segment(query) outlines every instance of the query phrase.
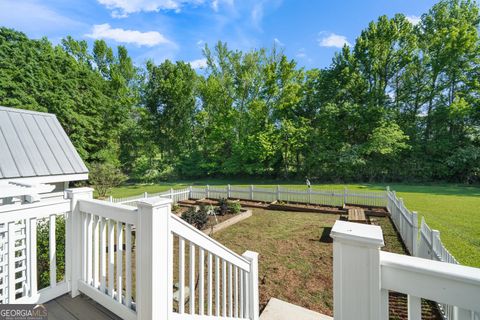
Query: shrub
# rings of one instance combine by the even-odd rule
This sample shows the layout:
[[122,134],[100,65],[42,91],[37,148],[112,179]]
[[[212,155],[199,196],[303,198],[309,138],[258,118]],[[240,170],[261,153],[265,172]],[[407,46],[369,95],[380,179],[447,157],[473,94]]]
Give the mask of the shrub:
[[180,205],[176,204],[178,203],[173,203],[175,204],[172,204],[172,211],[175,212],[179,210],[180,209]]
[[93,163],[90,167],[89,180],[98,193],[99,197],[105,198],[108,192],[113,188],[121,184],[126,181],[127,177],[121,172],[121,170],[110,163],[100,163],[96,162],[98,163]]
[[197,211],[192,207],[183,213],[182,212],[181,218],[198,229],[201,230],[205,227],[208,221],[208,217],[207,210],[205,206],[201,206],[199,210]]
[[229,208],[228,207],[228,200],[224,198],[220,198],[218,202],[219,207],[218,210],[218,214],[222,216],[228,213]]
[[[50,277],[49,244],[50,241],[49,236],[49,223],[48,219],[39,219],[37,226],[37,260],[38,276],[37,280],[38,289],[42,289],[48,287],[50,284]],[[55,236],[56,234],[56,266],[57,268],[56,281],[62,281],[65,273],[65,217],[59,215],[56,219]]]
[[238,214],[241,210],[241,206],[239,202],[229,202],[228,205],[228,211],[233,214]]

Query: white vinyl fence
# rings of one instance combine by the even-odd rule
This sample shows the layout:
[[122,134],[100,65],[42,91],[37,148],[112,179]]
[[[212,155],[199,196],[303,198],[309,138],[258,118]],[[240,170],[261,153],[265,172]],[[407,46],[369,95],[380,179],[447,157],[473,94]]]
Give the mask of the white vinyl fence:
[[121,198],[116,198],[110,197],[110,202],[135,206],[139,200],[157,196],[169,198],[175,203],[182,200],[208,198],[213,199],[228,198],[250,200],[262,202],[272,202],[276,201],[285,202],[294,202],[318,205],[342,207],[346,204],[370,206],[375,207],[387,207],[386,191],[380,191],[374,192],[370,191],[350,190],[346,189],[340,190],[313,190],[309,188],[299,189],[289,188],[277,186],[276,187],[240,186],[207,186],[203,187],[190,187],[183,189],[176,190],[172,189],[168,191],[157,193],[146,193],[136,196]]
[[278,186],[274,187],[242,186],[211,187],[207,185],[206,187],[192,187],[192,191],[191,198],[195,199],[208,198],[218,199],[221,198],[229,198],[249,200],[264,202],[272,202],[276,201],[287,202],[294,202],[319,205],[342,207],[346,204],[385,207],[387,203],[386,194],[384,191],[377,192],[352,190],[345,189],[341,190],[313,190],[309,188],[300,189],[283,187]]

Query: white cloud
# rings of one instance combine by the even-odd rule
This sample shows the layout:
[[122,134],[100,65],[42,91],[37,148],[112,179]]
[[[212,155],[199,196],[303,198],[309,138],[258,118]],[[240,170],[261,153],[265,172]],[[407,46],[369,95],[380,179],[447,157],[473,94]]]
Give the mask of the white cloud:
[[296,54],[296,57],[299,58],[306,58],[307,56],[305,48],[300,48]]
[[260,25],[263,18],[263,3],[261,2],[259,2],[254,5],[252,10],[251,13],[251,19],[253,26],[257,27],[255,28],[260,28]]
[[281,46],[285,46],[286,45],[277,38],[274,38],[274,41],[275,45]]
[[234,0],[212,0],[211,3],[211,8],[216,12],[220,11],[219,10],[220,5],[226,4],[227,5],[231,7],[234,5]]
[[408,15],[410,16],[406,16],[406,19],[411,23],[414,25],[416,25],[421,22],[421,18],[418,16],[412,15]]
[[189,63],[193,69],[202,69],[207,67],[207,60],[206,58],[202,58],[200,59],[194,60],[189,62]]
[[41,37],[47,35],[50,39],[59,37],[62,38],[66,34],[74,34],[88,25],[64,15],[51,8],[36,1],[27,0],[5,1],[0,0],[0,25],[16,29],[26,33],[30,36],[37,37]]
[[342,35],[338,35],[334,33],[322,32],[320,32],[319,35],[318,42],[319,46],[324,47],[332,47],[341,48],[345,45],[351,46],[346,37]]
[[167,39],[160,33],[156,31],[141,32],[136,30],[127,30],[119,28],[113,28],[108,24],[102,24],[98,25],[94,25],[90,34],[86,34],[85,36],[95,39],[108,39],[113,40],[117,42],[124,43],[135,44],[141,46],[146,46],[150,47],[162,44],[171,44],[172,42]]
[[203,4],[205,0],[98,0],[99,3],[105,6],[112,11],[112,17],[117,18],[122,18],[126,17],[130,14],[144,11],[145,12],[157,12],[161,10],[169,10],[180,11],[183,6],[189,4],[196,5]]

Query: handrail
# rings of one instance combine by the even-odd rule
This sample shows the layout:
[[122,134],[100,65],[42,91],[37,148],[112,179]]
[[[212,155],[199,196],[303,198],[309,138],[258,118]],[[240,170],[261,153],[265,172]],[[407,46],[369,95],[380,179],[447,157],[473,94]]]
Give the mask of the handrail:
[[235,265],[245,271],[250,273],[250,264],[248,260],[229,249],[186,222],[173,214],[171,214],[171,231],[183,238],[190,241],[219,257]]
[[480,269],[419,258],[385,252],[380,252],[381,278],[381,285],[383,289],[394,291],[428,299],[442,303],[453,305],[469,310],[480,312]]
[[106,218],[131,224],[137,224],[137,208],[129,206],[116,203],[111,203],[100,200],[93,200],[79,200],[79,208],[81,212],[89,213]]
[[57,214],[64,213],[70,210],[70,200],[56,198],[54,199],[42,200],[41,202],[29,204],[18,205],[8,205],[0,206],[0,224],[4,221],[12,221],[20,219],[37,218],[39,219],[47,217],[53,214]]

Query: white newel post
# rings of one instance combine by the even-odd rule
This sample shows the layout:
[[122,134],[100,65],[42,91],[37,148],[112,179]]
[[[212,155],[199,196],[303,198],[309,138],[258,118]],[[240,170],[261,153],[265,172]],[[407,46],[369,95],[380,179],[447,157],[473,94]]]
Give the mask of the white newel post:
[[65,195],[71,202],[70,211],[67,215],[65,253],[66,272],[65,277],[70,283],[71,296],[75,297],[79,294],[78,285],[78,281],[82,279],[82,258],[81,254],[82,250],[82,232],[81,225],[82,227],[81,215],[78,204],[78,200],[93,199],[93,188],[74,188],[65,190]]
[[258,252],[246,251],[242,256],[250,261],[250,267],[251,267],[248,280],[249,299],[249,312],[251,320],[259,320],[259,296],[258,273]]
[[388,291],[381,290],[380,277],[380,248],[384,246],[382,229],[378,226],[354,223],[337,220],[330,234],[333,239],[333,275],[334,297],[334,320],[373,320],[388,319]]
[[418,237],[419,233],[418,218],[418,214],[415,210],[414,212],[413,210],[412,215],[413,230],[412,235],[412,248],[413,250],[412,255],[416,257],[418,256]]
[[137,268],[136,293],[137,291],[137,309],[138,319],[169,319],[172,309],[173,274],[172,263],[173,255],[172,248],[173,237],[170,230],[170,217],[172,200],[158,197],[152,197],[138,202],[138,220],[136,228],[137,244],[137,254],[136,258]]

